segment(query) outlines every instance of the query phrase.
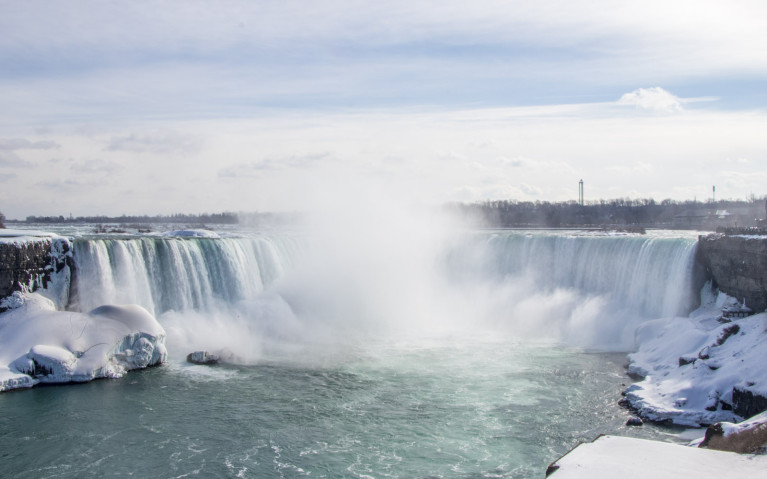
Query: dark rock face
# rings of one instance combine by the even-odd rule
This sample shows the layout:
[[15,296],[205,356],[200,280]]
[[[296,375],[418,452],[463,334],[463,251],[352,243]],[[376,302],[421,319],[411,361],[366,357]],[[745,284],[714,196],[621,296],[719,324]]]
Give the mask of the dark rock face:
[[46,238],[33,241],[14,243],[0,243],[0,300],[17,291],[34,291],[47,286],[51,279],[50,275],[70,266],[70,245],[67,240]]
[[700,236],[697,250],[698,260],[704,267],[708,276],[714,280],[718,288],[727,294],[745,302],[747,307],[756,312],[764,311],[767,307],[767,239],[755,237],[733,236],[727,236],[719,234]]
[[49,264],[49,254],[51,250],[51,240],[42,240],[33,242],[19,243],[0,243],[0,298],[6,297],[15,291],[19,291],[25,288],[30,289],[42,286],[47,272],[46,268]]
[[733,411],[740,416],[744,418],[749,418],[767,410],[767,397],[762,396],[744,388],[735,386],[732,393],[733,403]]

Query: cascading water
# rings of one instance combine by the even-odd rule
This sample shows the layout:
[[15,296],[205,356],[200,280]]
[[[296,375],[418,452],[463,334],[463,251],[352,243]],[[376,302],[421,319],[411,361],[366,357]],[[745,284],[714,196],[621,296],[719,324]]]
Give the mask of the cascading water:
[[[477,238],[451,257],[462,268],[461,275],[470,270],[473,277],[492,277],[495,282],[511,277],[529,277],[542,291],[552,291],[558,288],[571,288],[587,294],[609,294],[611,298],[648,316],[670,316],[689,313],[695,299],[693,270],[696,241],[690,239],[653,237],[632,235],[568,235],[499,233]],[[474,265],[465,264],[465,257],[474,258]]]
[[[365,249],[357,256],[332,256],[316,250],[313,275],[301,284],[290,274],[308,265],[296,260],[310,249],[308,240],[285,236],[246,238],[193,238],[143,237],[128,239],[81,239],[74,241],[75,277],[72,307],[85,311],[106,303],[138,303],[156,314],[202,311],[211,315],[235,308],[231,316],[251,318],[248,334],[276,333],[283,339],[296,330],[335,335],[334,327],[345,334],[362,330],[380,332],[393,323],[406,328],[409,335],[420,325],[419,334],[435,328],[473,330],[491,328],[526,338],[547,339],[582,347],[612,350],[632,350],[634,330],[642,320],[687,313],[695,304],[693,273],[695,241],[690,238],[627,235],[503,232],[469,234],[450,241],[431,242],[417,247],[391,245],[391,254],[375,245],[376,255]],[[286,277],[280,289],[273,288],[277,280]],[[316,256],[329,256],[318,264]],[[342,244],[340,250],[355,249]]]
[[646,235],[577,234],[542,232],[501,232],[475,235],[448,255],[448,274],[468,289],[474,288],[483,291],[477,309],[497,325],[522,337],[545,338],[571,345],[594,349],[624,351],[634,349],[634,331],[642,321],[659,317],[686,314],[696,305],[697,290],[702,285],[695,278],[695,240],[691,237],[666,237],[653,233]]
[[136,303],[159,315],[168,311],[209,310],[241,300],[253,299],[283,274],[299,247],[296,239],[278,237],[240,238],[198,238],[140,237],[127,239],[78,239],[74,241],[75,277],[71,307],[85,311],[107,303]]

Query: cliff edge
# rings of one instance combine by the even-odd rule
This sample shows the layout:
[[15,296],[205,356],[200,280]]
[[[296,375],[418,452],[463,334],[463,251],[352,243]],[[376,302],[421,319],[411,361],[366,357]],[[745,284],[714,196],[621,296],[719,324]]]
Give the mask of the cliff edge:
[[700,236],[698,246],[698,260],[704,267],[707,275],[713,279],[717,288],[721,291],[741,301],[754,312],[759,312],[767,310],[767,236],[730,235],[716,234],[712,234],[704,236]]
[[6,309],[1,301],[16,292],[30,292],[51,287],[50,283],[57,276],[63,276],[63,282],[57,290],[49,292],[57,297],[53,298],[58,303],[65,304],[68,293],[68,281],[71,252],[70,242],[65,238],[48,233],[35,234],[26,231],[0,230],[0,313]]

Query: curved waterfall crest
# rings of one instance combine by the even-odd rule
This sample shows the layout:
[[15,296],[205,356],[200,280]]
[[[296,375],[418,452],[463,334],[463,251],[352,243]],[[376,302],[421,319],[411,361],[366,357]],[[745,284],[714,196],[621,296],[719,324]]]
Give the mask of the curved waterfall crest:
[[192,238],[138,237],[125,239],[76,239],[72,247],[75,269],[74,291],[70,307],[81,310],[88,310],[101,304],[137,303],[158,315],[171,310],[179,311],[191,309],[204,310],[215,308],[221,304],[254,298],[283,274],[301,248],[297,239],[277,237],[237,238]]
[[696,241],[692,239],[627,235],[623,236],[613,235],[586,236],[578,235],[536,235],[512,234],[493,234],[489,239],[479,238],[488,245],[479,274],[490,272],[498,277],[525,276],[532,278],[536,285],[545,290],[560,288],[573,288],[588,294],[610,294],[613,299],[650,316],[671,316],[689,313],[696,301],[694,273]]
[[354,243],[367,238],[339,238],[340,243],[327,250],[302,235],[282,235],[234,238],[199,238],[153,237],[76,239],[73,246],[75,271],[70,309],[85,311],[103,304],[140,304],[158,316],[173,313],[177,325],[196,319],[179,328],[194,331],[204,344],[201,328],[226,329],[226,324],[235,324],[258,342],[270,335],[297,341],[343,336],[354,333],[379,334],[394,330],[414,334],[495,328],[526,338],[544,338],[583,347],[631,351],[636,327],[647,319],[688,314],[697,304],[699,284],[694,279],[696,241],[692,238],[641,235],[569,234],[561,232],[514,232],[502,231],[462,234],[417,247],[406,241],[393,247],[379,241],[357,249]]

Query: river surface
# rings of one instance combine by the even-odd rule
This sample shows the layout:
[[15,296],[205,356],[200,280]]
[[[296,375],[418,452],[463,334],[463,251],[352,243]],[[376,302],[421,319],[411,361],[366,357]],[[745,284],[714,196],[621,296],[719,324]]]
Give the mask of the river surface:
[[623,368],[625,356],[619,353],[588,353],[549,345],[513,344],[485,339],[444,339],[429,341],[384,342],[323,359],[324,365],[309,367],[284,362],[251,366],[195,366],[173,361],[158,368],[132,372],[120,380],[101,380],[79,385],[43,387],[0,395],[0,453],[3,477],[254,477],[425,477],[464,478],[496,477],[541,478],[547,465],[581,441],[590,441],[600,434],[616,434],[677,440],[672,431],[650,426],[631,428],[624,426],[628,413],[616,405],[622,388],[628,381]]

